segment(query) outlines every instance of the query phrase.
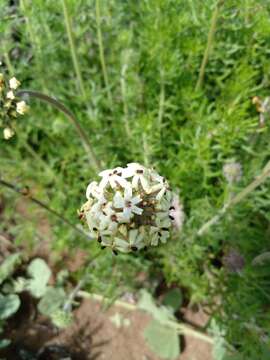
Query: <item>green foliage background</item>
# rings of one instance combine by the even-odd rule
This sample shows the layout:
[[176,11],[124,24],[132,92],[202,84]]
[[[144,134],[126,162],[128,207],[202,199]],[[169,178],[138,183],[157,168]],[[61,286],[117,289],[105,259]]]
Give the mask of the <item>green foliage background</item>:
[[[206,68],[204,81],[200,90],[195,89],[216,1],[180,0],[100,1],[100,27],[102,34],[106,72],[101,60],[96,1],[66,0],[78,61],[75,67],[65,22],[63,1],[8,1],[0,0],[0,54],[4,71],[20,80],[24,88],[41,91],[57,98],[73,111],[85,130],[104,169],[134,161],[155,166],[170,182],[173,188],[180,191],[186,214],[186,220],[183,232],[164,246],[144,254],[114,256],[106,251],[95,263],[89,279],[90,288],[113,297],[125,290],[137,288],[136,276],[142,271],[150,273],[148,285],[153,292],[157,278],[165,278],[168,285],[175,284],[185,289],[186,301],[207,306],[227,335],[230,344],[248,359],[261,359],[269,348],[270,314],[270,276],[269,263],[262,266],[252,266],[252,259],[269,249],[269,217],[270,194],[268,181],[227,214],[223,221],[198,240],[192,236],[201,225],[213,216],[228,198],[228,186],[222,174],[222,166],[232,158],[243,166],[243,177],[233,192],[238,192],[257,176],[270,157],[269,129],[269,115],[263,128],[258,127],[258,114],[251,100],[253,96],[265,97],[269,95],[270,83],[269,45],[270,41],[270,4],[264,0],[227,0],[221,4],[212,48]],[[46,105],[31,99],[31,112],[17,123],[17,136],[8,142],[0,138],[0,169],[3,179],[20,185],[29,184],[34,194],[73,222],[77,222],[76,211],[84,201],[86,185],[98,176],[89,164],[80,140],[63,115]],[[23,219],[16,209],[17,197],[1,187],[0,193],[5,199],[4,221],[0,223],[1,231],[8,231],[20,245],[27,243],[30,248],[44,239],[33,222]],[[90,256],[98,251],[97,245],[86,241],[54,218],[50,218],[55,254],[65,250],[88,249]],[[221,266],[216,266],[229,248],[235,248],[245,258],[245,266],[241,273],[230,274]],[[36,207],[28,205],[34,213]]]

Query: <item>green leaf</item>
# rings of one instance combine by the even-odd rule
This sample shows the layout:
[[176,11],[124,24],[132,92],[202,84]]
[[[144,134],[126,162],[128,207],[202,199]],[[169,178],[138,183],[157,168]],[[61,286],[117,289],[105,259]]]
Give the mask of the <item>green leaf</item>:
[[164,307],[158,307],[155,303],[153,298],[150,293],[149,294],[146,290],[142,290],[141,292],[141,296],[138,303],[138,308],[148,312],[149,313],[158,321],[162,323],[166,322],[169,320],[173,320],[175,319],[172,313],[168,308]]
[[4,261],[0,266],[0,285],[4,281],[9,277],[11,276],[17,266],[20,264],[21,260],[21,253],[16,253],[7,257]]
[[44,260],[39,258],[35,258],[29,265],[27,269],[27,271],[28,275],[32,277],[32,279],[28,281],[28,285],[27,287],[33,296],[38,298],[43,296],[45,293],[47,289],[47,284],[51,275],[51,271],[50,269]]
[[19,297],[15,294],[11,294],[6,296],[4,296],[0,294],[0,320],[3,320],[8,318],[15,313],[18,309],[20,305],[20,301]]
[[181,290],[177,288],[174,288],[166,293],[163,300],[163,305],[164,305],[170,308],[175,312],[176,311],[181,307],[183,299]]
[[166,327],[163,324],[153,319],[144,331],[144,336],[147,343],[152,351],[157,354],[160,358],[165,359],[175,359],[179,356],[180,352],[180,348],[179,339],[177,332],[173,329]]
[[65,291],[61,288],[56,288],[48,287],[45,294],[39,302],[38,305],[38,310],[43,314],[47,316],[50,316],[58,310],[59,310],[62,305],[64,304],[66,296]]

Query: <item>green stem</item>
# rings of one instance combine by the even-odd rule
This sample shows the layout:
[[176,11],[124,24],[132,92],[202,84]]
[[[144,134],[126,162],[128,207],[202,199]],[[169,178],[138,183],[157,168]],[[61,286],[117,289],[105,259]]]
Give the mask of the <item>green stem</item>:
[[223,1],[224,0],[219,0],[216,5],[212,16],[210,29],[208,35],[207,43],[200,69],[198,80],[196,84],[195,90],[198,91],[202,86],[204,80],[205,70],[213,44],[215,32],[216,32],[216,27],[219,13],[221,5]]
[[102,69],[103,76],[106,89],[109,102],[112,107],[113,104],[112,97],[109,84],[108,76],[105,59],[104,52],[103,40],[102,36],[101,25],[100,6],[99,0],[96,0],[96,16],[97,30],[97,34],[99,50],[100,61]]
[[25,197],[34,203],[59,219],[65,224],[72,228],[75,231],[86,237],[91,240],[93,239],[84,231],[72,223],[60,214],[53,209],[52,209],[47,205],[41,201],[31,196],[27,187],[21,188],[1,179],[0,180],[0,185],[4,186],[9,189]]
[[143,145],[143,152],[144,162],[145,166],[149,167],[150,163],[149,147],[148,146],[147,140],[147,136],[145,132],[144,131],[142,135]]
[[17,92],[17,96],[27,95],[31,97],[37,98],[48,103],[56,108],[60,111],[65,114],[69,121],[74,125],[88,155],[90,164],[95,171],[100,171],[101,167],[87,136],[79,122],[70,110],[67,109],[62,103],[57,100],[42,93],[36,91],[26,90],[21,90]]
[[[38,74],[39,74],[43,73],[42,64],[42,55],[41,46],[39,40],[34,31],[32,25],[30,21],[30,18],[25,0],[20,0],[20,6],[23,13],[26,25],[26,27],[30,40],[30,42],[33,48],[35,53],[36,53],[38,58],[36,62],[35,62],[37,66],[37,70]],[[41,79],[43,90],[45,92],[47,88],[46,83],[43,76]]]
[[199,23],[195,8],[193,1],[194,0],[189,0],[190,8],[191,8],[192,16],[194,20],[194,23],[197,25],[199,25]]
[[64,15],[65,24],[68,37],[69,44],[72,58],[73,64],[77,79],[80,91],[82,96],[83,96],[84,100],[86,100],[86,93],[83,81],[77,53],[76,48],[74,42],[74,38],[72,29],[71,20],[69,15],[67,2],[66,0],[62,0],[63,11]]
[[[185,324],[174,322],[176,321],[166,320],[168,321],[164,321],[164,325],[168,325],[167,326],[175,329],[180,334],[186,335],[188,336],[192,336],[209,343],[213,344],[214,340],[208,335],[199,330],[195,329],[195,328]],[[98,294],[93,294],[83,291],[78,291],[77,295],[84,298],[90,298],[100,302],[109,302],[110,300]],[[120,300],[116,300],[114,303],[115,306],[119,306],[131,311],[134,311],[139,309],[137,306]]]
[[4,48],[4,56],[5,60],[8,70],[9,74],[12,76],[14,73],[14,69],[10,60],[10,58],[8,52],[6,48]]
[[20,5],[23,12],[27,30],[28,33],[30,38],[30,42],[35,46],[36,45],[36,41],[35,36],[33,31],[32,26],[29,19],[28,13],[25,2],[24,0],[20,0]]
[[164,113],[165,99],[165,88],[164,77],[163,72],[161,72],[160,83],[160,95],[159,104],[158,121],[158,126],[160,132],[161,130]]
[[270,160],[265,167],[260,175],[245,188],[238,194],[230,199],[218,212],[215,216],[204,224],[197,232],[197,236],[201,236],[213,225],[217,224],[224,215],[226,214],[227,210],[234,206],[240,202],[265,181],[269,178],[270,174]]

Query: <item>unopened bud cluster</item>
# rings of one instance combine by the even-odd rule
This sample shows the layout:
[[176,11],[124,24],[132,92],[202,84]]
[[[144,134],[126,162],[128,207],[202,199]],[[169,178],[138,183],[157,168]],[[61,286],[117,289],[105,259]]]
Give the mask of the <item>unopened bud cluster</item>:
[[109,170],[102,171],[100,174],[101,178],[100,182],[92,182],[88,185],[86,193],[87,201],[82,207],[80,213],[80,217],[86,220],[90,231],[90,235],[98,241],[102,247],[109,247],[116,253],[118,251],[127,252],[139,250],[151,246],[156,246],[160,243],[165,243],[169,237],[174,221],[175,208],[173,205],[173,194],[165,178],[159,175],[155,170],[146,168],[138,163],[129,163],[126,168],[119,167]]
[[223,174],[229,184],[231,185],[240,181],[242,177],[242,168],[241,164],[237,162],[231,161],[223,166]]
[[0,127],[3,128],[3,135],[6,140],[10,139],[15,133],[16,120],[19,116],[23,115],[28,111],[28,107],[24,101],[20,101],[16,96],[16,89],[20,86],[20,82],[14,77],[6,81],[3,74],[0,72]]

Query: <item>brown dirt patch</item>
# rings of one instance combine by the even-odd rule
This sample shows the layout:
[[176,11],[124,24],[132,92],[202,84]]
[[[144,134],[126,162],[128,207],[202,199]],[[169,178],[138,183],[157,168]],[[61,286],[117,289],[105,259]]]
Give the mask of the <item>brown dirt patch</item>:
[[[38,315],[34,314],[34,305],[29,298],[24,300],[24,305],[16,317],[9,322],[8,334],[12,339],[12,345],[9,350],[0,355],[5,356],[7,360],[22,360],[19,354],[19,349],[24,349],[36,354],[39,350],[41,360],[60,360],[62,355],[69,356],[73,360],[160,360],[148,347],[143,338],[143,331],[145,327],[151,319],[148,315],[140,311],[129,311],[125,309],[114,306],[105,312],[101,308],[101,304],[93,300],[83,300],[82,304],[75,312],[74,323],[69,327],[63,330],[59,331],[46,319]],[[185,348],[178,360],[212,360],[211,353],[211,346],[203,341],[190,337],[186,337],[181,341]],[[109,318],[120,312],[124,319],[129,319],[131,325],[118,328]],[[188,315],[189,319],[201,326],[201,314],[190,312]],[[55,351],[57,354],[53,356],[50,352]]]

